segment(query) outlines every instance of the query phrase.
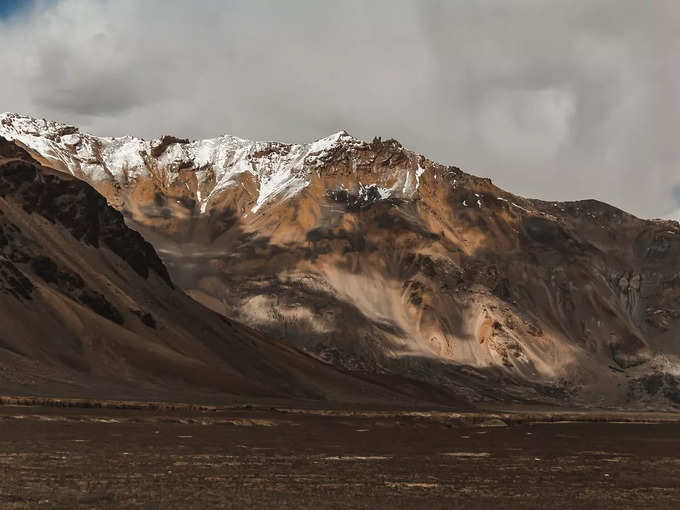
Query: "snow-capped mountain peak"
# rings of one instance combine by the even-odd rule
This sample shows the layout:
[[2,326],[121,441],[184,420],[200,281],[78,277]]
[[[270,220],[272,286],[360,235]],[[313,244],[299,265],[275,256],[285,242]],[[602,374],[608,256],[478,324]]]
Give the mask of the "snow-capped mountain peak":
[[138,178],[149,177],[162,167],[169,185],[183,168],[194,168],[197,180],[196,197],[203,213],[212,196],[224,189],[236,184],[236,177],[244,173],[251,174],[259,186],[258,197],[251,211],[255,212],[266,202],[275,196],[290,196],[305,188],[309,183],[310,170],[321,165],[327,156],[338,147],[359,147],[366,144],[343,130],[309,144],[288,144],[270,141],[253,141],[229,135],[192,141],[166,136],[150,141],[131,136],[115,137],[103,137],[82,133],[77,127],[13,113],[2,113],[0,117],[0,136],[16,141],[50,164],[95,184],[101,181],[109,181],[121,185]]
[[[201,214],[208,212],[210,203],[225,190],[244,184],[243,179],[254,181],[248,212],[256,213],[275,197],[282,200],[294,196],[309,186],[314,175],[336,154],[343,151],[351,155],[371,145],[353,137],[344,130],[307,144],[290,144],[272,141],[253,141],[229,135],[194,141],[168,136],[147,140],[133,136],[103,137],[83,133],[74,126],[12,113],[3,113],[0,117],[0,136],[16,141],[31,151],[46,164],[88,181],[115,203],[107,188],[119,189],[142,179],[154,179],[156,188],[167,189],[182,180]],[[410,196],[418,189],[423,169],[414,154],[397,176],[390,175],[378,183],[356,181],[353,185],[357,190],[373,185],[379,186],[381,198],[396,195]],[[190,185],[185,176],[187,169],[193,173]]]

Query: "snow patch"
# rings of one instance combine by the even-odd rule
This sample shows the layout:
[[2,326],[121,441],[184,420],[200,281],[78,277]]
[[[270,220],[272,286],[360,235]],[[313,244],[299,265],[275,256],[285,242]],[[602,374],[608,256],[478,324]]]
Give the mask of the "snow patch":
[[511,202],[511,205],[527,213],[530,213],[530,211],[523,207],[513,202]]
[[349,135],[343,131],[339,131],[327,137],[318,140],[310,144],[308,154],[314,154],[327,151],[335,147],[342,137],[348,137]]
[[420,178],[425,171],[420,165],[419,163],[417,169],[415,173],[416,177],[416,189],[420,188],[419,187],[420,182]]

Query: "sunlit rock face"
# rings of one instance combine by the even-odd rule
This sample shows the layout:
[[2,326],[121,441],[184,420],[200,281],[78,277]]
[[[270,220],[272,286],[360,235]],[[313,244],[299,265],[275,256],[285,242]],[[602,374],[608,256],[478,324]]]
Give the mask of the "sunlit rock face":
[[559,203],[526,199],[501,190],[490,182],[407,150],[394,140],[364,142],[342,131],[312,143],[296,145],[250,141],[230,136],[192,142],[168,136],[153,140],[93,137],[70,126],[5,113],[0,119],[0,135],[13,139],[46,165],[88,181],[157,249],[175,283],[204,305],[283,340],[337,366],[353,371],[405,375],[457,391],[473,399],[520,399],[630,405],[665,405],[671,400],[660,390],[640,394],[641,380],[658,373],[675,377],[680,349],[680,226],[674,221],[645,221],[597,201]]
[[98,398],[187,401],[214,400],[231,403],[244,399],[296,399],[391,405],[402,401],[437,402],[466,406],[460,399],[421,387],[403,387],[375,379],[369,381],[344,373],[306,354],[206,308],[176,287],[156,251],[139,233],[126,226],[121,213],[108,205],[106,199],[86,182],[38,164],[21,148],[0,136],[0,394]]

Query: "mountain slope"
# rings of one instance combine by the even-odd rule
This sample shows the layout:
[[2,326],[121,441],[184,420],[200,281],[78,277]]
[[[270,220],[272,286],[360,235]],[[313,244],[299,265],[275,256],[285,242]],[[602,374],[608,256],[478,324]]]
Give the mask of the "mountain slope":
[[126,227],[121,214],[106,204],[106,200],[86,183],[36,164],[26,152],[0,137],[0,392],[9,393],[167,399],[301,398],[352,402],[405,403],[411,400],[455,402],[443,393],[403,380],[389,382],[390,390],[378,382],[354,378],[202,307],[175,287],[157,253],[139,234]]
[[517,197],[455,167],[437,164],[407,150],[394,140],[365,143],[343,132],[307,145],[254,142],[227,136],[195,143],[167,136],[150,142],[132,138],[110,139],[81,134],[74,127],[7,114],[0,118],[0,134],[15,139],[52,167],[86,180],[98,189],[158,251],[178,285],[207,306],[343,367],[365,373],[402,374],[461,392],[474,399],[520,399],[614,405],[678,403],[680,288],[679,272],[680,226],[675,222],[641,220],[600,202],[549,203]]

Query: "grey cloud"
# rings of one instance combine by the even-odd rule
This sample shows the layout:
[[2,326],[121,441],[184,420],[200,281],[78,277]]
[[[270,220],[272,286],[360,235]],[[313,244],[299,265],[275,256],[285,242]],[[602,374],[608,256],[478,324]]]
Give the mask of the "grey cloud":
[[575,2],[567,0],[389,1],[188,2],[153,0],[86,1],[62,0],[37,3],[33,11],[0,26],[0,66],[7,74],[0,82],[1,108],[71,122],[96,133],[106,135],[134,134],[150,138],[168,132],[197,139],[226,132],[250,138],[308,141],[343,128],[367,140],[376,135],[398,138],[404,145],[441,162],[456,164],[478,175],[490,176],[500,185],[520,194],[549,199],[599,198],[642,216],[660,216],[678,207],[673,189],[679,182],[680,149],[675,141],[680,115],[679,3],[671,1],[602,0]]

